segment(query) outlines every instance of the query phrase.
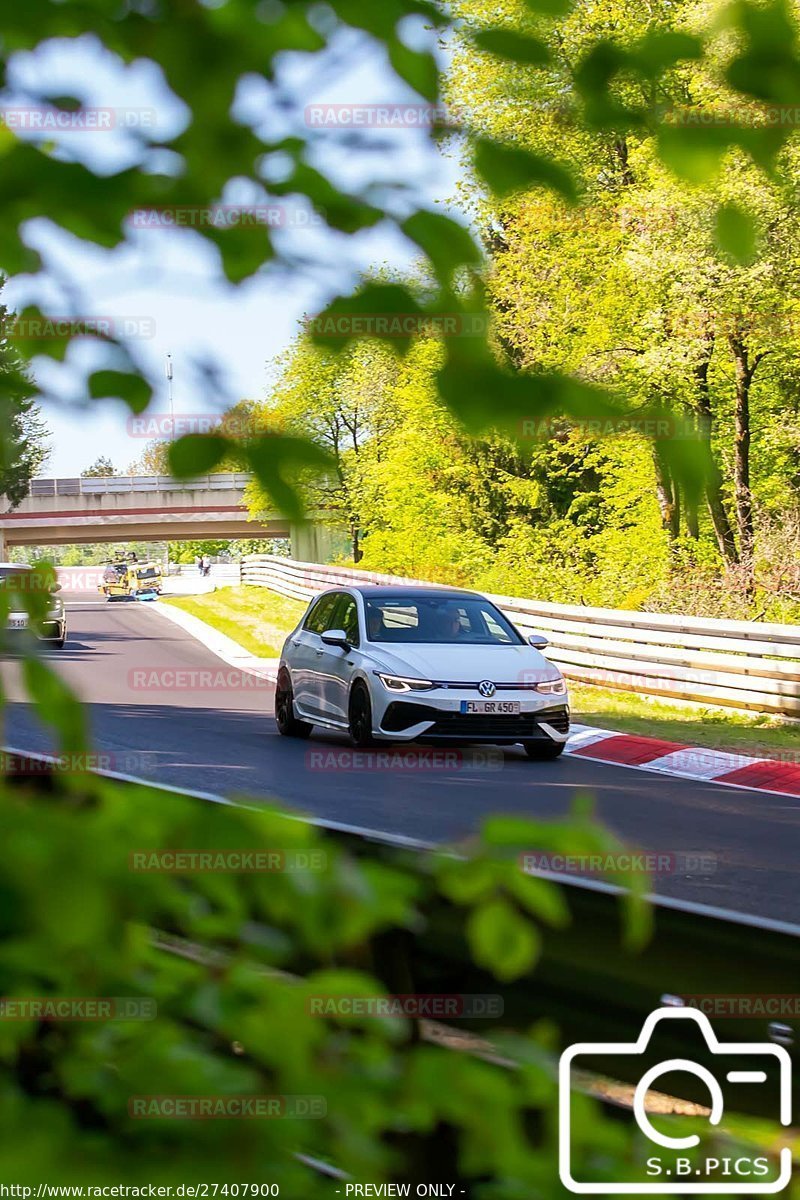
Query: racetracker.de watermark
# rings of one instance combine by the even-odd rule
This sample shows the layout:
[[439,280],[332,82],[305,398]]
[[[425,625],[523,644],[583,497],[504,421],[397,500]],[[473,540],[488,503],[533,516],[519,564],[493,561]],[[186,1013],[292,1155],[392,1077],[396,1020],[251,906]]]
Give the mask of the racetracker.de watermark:
[[394,338],[423,337],[484,337],[488,330],[488,319],[484,314],[476,313],[347,313],[337,312],[306,318],[303,323],[307,332],[316,338],[343,338],[366,337]]
[[320,1119],[327,1115],[327,1104],[324,1096],[311,1094],[283,1095],[137,1095],[129,1097],[128,1110],[129,1116],[134,1119],[164,1119],[191,1120],[229,1119],[247,1120],[258,1119]]
[[629,415],[578,421],[555,417],[539,418],[534,417],[521,419],[518,424],[518,436],[523,439],[542,440],[569,432],[575,431],[586,437],[598,438],[636,432],[646,437],[675,440],[695,439],[699,436],[696,423],[686,418],[665,416],[653,417]]
[[156,334],[156,322],[151,316],[134,315],[118,317],[112,316],[80,316],[30,315],[17,317],[12,315],[0,323],[0,328],[5,336],[11,339],[42,341],[89,337],[105,339],[152,339]]
[[0,1021],[92,1022],[138,1020],[154,1020],[157,1014],[157,1002],[151,998],[127,997],[63,997],[46,995],[30,997],[0,997]]
[[623,851],[571,854],[537,851],[528,851],[519,856],[519,865],[524,872],[545,872],[554,874],[600,876],[617,873],[653,876],[674,874],[683,875],[708,875],[717,871],[717,855],[708,851],[677,852],[673,851],[651,852]]
[[134,775],[144,771],[152,762],[152,757],[145,752],[127,751],[88,751],[64,753],[52,756],[40,757],[24,753],[0,752],[0,773],[6,776],[56,775],[82,775],[88,772],[108,772],[117,774]]
[[427,129],[457,124],[460,112],[440,105],[401,103],[325,103],[305,106],[304,117],[306,126],[313,129]]
[[686,127],[702,127],[795,128],[800,127],[800,107],[790,105],[732,104],[678,106],[666,109],[661,118],[665,124]]
[[697,1009],[712,1018],[751,1018],[755,1019],[800,1018],[800,994],[718,994],[710,993],[678,996],[685,1007]]
[[129,869],[134,872],[180,874],[209,873],[234,874],[287,873],[315,871],[324,871],[327,866],[327,853],[322,850],[306,850],[273,848],[251,849],[210,848],[200,849],[151,849],[133,850],[128,857]]
[[204,206],[192,205],[176,205],[157,208],[131,210],[127,219],[130,226],[136,229],[170,229],[179,228],[202,229],[245,229],[262,230],[272,228],[306,228],[321,227],[324,223],[323,216],[306,206],[291,203],[271,204],[264,203],[255,205],[216,204]]
[[205,412],[180,414],[154,413],[127,417],[127,434],[133,438],[149,440],[158,439],[169,440],[191,434],[209,435],[214,434],[231,438],[242,439],[278,432],[284,427],[279,420],[268,420],[248,414],[229,413],[217,414]]
[[358,995],[326,994],[311,994],[306,999],[306,1011],[310,1016],[331,1017],[361,1017],[376,1018],[399,1017],[418,1019],[441,1020],[463,1018],[495,1018],[503,1016],[504,1004],[502,997],[496,994],[436,994]]
[[51,105],[24,105],[20,106],[0,106],[0,125],[18,133],[93,133],[125,130],[146,132],[157,128],[157,110],[151,107],[84,107],[76,109],[60,109]]
[[127,680],[129,689],[143,691],[185,692],[202,691],[210,692],[266,690],[274,689],[274,680],[267,676],[236,669],[206,669],[146,667],[129,669]]
[[344,748],[319,748],[307,749],[305,753],[305,765],[308,770],[325,772],[400,771],[429,773],[433,771],[464,771],[471,770],[498,771],[502,769],[505,761],[502,751],[496,748],[451,748],[419,746],[408,747],[389,746],[385,749],[363,750]]

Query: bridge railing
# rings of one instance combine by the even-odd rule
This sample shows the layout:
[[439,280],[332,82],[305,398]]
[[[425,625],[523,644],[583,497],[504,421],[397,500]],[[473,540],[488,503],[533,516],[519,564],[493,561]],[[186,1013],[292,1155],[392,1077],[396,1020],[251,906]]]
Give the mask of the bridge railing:
[[28,496],[32,498],[110,494],[147,491],[162,492],[209,490],[243,490],[252,477],[248,473],[227,472],[200,476],[185,480],[177,480],[170,476],[162,475],[78,477],[74,478],[35,478],[31,480]]
[[[568,678],[624,691],[800,718],[800,626],[555,604],[525,598],[493,595],[492,599],[524,633],[543,632],[551,641],[546,653]],[[278,557],[253,555],[242,560],[242,580],[303,600],[327,588],[354,584],[419,585],[422,581],[340,567],[294,561]]]

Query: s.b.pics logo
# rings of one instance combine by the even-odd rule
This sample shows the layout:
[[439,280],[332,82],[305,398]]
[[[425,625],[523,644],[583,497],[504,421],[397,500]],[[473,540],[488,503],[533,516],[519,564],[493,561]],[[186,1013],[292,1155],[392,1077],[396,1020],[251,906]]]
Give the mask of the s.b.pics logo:
[[[708,1121],[713,1128],[719,1125],[725,1111],[726,1097],[733,1088],[766,1088],[775,1116],[784,1127],[791,1123],[791,1059],[785,1047],[770,1043],[723,1043],[718,1040],[706,1015],[694,1009],[669,1007],[656,1010],[647,1018],[636,1043],[579,1043],[568,1048],[561,1056],[559,1068],[559,1171],[562,1184],[571,1192],[582,1194],[690,1194],[747,1195],[774,1194],[784,1189],[790,1181],[792,1165],[791,1148],[783,1146],[777,1159],[771,1156],[740,1152],[707,1154],[698,1134],[676,1128],[682,1120],[695,1129],[699,1117],[671,1117],[672,1132],[666,1133],[655,1126],[645,1104],[649,1089],[673,1094],[664,1077],[679,1073],[693,1075],[707,1093]],[[630,1070],[620,1071],[619,1057],[642,1059],[642,1067],[653,1059],[651,1040],[659,1044],[661,1034],[677,1035],[703,1039],[707,1052],[701,1056],[712,1063],[710,1067],[687,1057],[666,1057],[643,1070],[636,1083],[632,1108],[638,1127],[652,1146],[641,1159],[641,1180],[612,1181],[603,1175],[592,1180],[590,1166],[582,1161],[578,1170],[573,1152],[572,1105],[574,1072],[586,1070],[612,1078],[630,1078]],[[680,1031],[660,1023],[683,1021]]]

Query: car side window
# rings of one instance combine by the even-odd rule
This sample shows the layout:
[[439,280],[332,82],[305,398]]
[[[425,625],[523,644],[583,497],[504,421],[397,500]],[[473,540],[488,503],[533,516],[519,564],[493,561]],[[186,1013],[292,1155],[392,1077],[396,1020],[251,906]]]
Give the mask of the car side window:
[[342,593],[331,618],[330,628],[340,628],[344,630],[351,645],[355,646],[359,645],[359,630],[357,605],[355,599],[350,594]]
[[318,634],[331,627],[327,621],[330,616],[336,603],[340,597],[342,593],[332,593],[321,597],[311,609],[306,618],[303,626],[304,630]]
[[497,621],[489,611],[481,609],[480,614],[485,623],[490,635],[497,641],[501,643],[511,643],[512,639],[508,631],[501,627]]

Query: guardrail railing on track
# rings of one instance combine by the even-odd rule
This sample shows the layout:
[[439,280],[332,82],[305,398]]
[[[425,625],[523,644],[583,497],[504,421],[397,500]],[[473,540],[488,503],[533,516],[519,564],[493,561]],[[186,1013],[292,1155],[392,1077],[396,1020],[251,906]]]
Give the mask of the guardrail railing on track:
[[[571,679],[651,696],[678,699],[800,718],[800,626],[554,604],[517,597],[494,595],[490,597],[524,633],[540,631],[550,639],[547,655]],[[305,601],[326,588],[371,582],[389,585],[422,584],[426,581],[253,554],[242,559],[242,580]]]

